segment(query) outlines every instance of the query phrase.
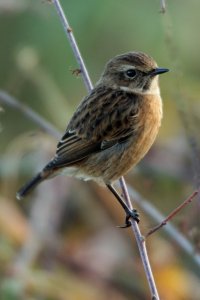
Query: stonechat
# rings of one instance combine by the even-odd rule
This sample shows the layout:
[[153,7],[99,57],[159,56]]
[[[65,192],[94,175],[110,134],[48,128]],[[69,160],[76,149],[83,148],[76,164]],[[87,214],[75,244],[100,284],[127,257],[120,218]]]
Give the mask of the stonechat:
[[107,187],[113,193],[124,209],[126,213],[126,226],[130,225],[129,217],[133,217],[136,221],[140,221],[136,210],[131,211],[113,186],[113,182],[125,174],[142,159],[152,145],[157,135],[161,123],[162,115],[162,100],[160,94],[158,79],[158,75],[170,71],[165,68],[159,68],[154,60],[146,54],[141,52],[129,52],[115,57],[108,62],[99,80],[90,94],[82,100],[72,117],[61,140],[59,141],[55,155],[49,163],[31,180],[20,189],[17,194],[17,198],[21,199],[41,182],[61,173],[80,178],[84,180],[93,180]]

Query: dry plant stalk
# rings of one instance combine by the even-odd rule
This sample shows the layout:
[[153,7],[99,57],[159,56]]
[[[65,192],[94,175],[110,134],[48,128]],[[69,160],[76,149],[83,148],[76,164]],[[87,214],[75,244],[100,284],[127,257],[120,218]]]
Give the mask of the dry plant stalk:
[[198,195],[199,191],[197,190],[195,191],[180,205],[171,212],[162,222],[150,230],[145,236],[146,238],[150,236],[150,235],[154,233],[162,227],[166,225],[168,221],[173,220],[171,219],[181,211],[179,210],[181,210],[187,205],[191,203],[194,198]]
[[163,15],[166,11],[166,5],[165,0],[160,0],[160,13],[163,13]]

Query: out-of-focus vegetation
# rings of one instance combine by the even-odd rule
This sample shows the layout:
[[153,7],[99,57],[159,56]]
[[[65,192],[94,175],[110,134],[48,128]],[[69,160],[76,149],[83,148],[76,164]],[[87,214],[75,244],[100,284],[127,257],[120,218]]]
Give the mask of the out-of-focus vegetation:
[[[119,230],[114,226],[123,223],[124,214],[109,192],[92,183],[86,183],[64,177],[54,179],[43,184],[23,202],[17,202],[15,198],[16,189],[45,164],[55,151],[56,140],[44,132],[27,117],[5,105],[1,105],[0,118],[1,129],[0,158],[0,300],[62,300],[149,299],[148,287],[137,251],[128,230]],[[98,79],[106,61],[117,54],[134,50],[144,51],[153,56],[160,66],[168,68],[172,71],[161,78],[161,88],[164,101],[164,119],[156,144],[140,165],[126,177],[128,181],[166,215],[179,204],[199,185],[200,173],[199,155],[200,93],[200,41],[199,36],[200,20],[199,15],[200,1],[167,1],[167,15],[159,14],[159,1],[137,0],[75,0],[62,1],[62,4],[71,24],[82,54],[93,82]],[[54,8],[47,0],[0,0],[0,87],[42,115],[63,132],[73,111],[86,92],[82,79],[72,74],[77,65]],[[199,267],[161,230],[148,240],[149,253],[161,298],[167,300],[198,300],[200,295],[199,278]],[[198,252],[200,247],[199,218],[200,207],[197,200],[186,208],[172,221],[194,246],[194,251]],[[144,233],[155,224],[139,207],[141,217],[141,228]]]

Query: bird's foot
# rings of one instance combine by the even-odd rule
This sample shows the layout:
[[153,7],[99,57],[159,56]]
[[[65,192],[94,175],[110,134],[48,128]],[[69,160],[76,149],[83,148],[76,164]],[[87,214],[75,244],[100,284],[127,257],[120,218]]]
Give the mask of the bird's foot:
[[131,226],[131,223],[130,218],[133,218],[138,224],[140,220],[139,215],[139,214],[136,209],[130,210],[132,209],[127,209],[126,212],[125,224],[124,225],[116,226],[119,228],[127,228]]

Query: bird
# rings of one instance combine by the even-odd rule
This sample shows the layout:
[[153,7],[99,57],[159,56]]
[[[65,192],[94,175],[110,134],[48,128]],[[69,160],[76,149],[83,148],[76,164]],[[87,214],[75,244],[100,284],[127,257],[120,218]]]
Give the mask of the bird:
[[114,187],[114,182],[124,175],[137,164],[145,155],[151,147],[158,133],[161,123],[163,112],[158,78],[160,74],[166,73],[170,70],[166,68],[160,68],[152,57],[142,52],[134,51],[118,55],[108,61],[101,76],[90,93],[81,101],[68,124],[66,130],[57,145],[57,149],[55,155],[37,175],[27,183],[17,192],[16,197],[20,200],[24,197],[41,182],[60,174],[64,174],[68,176],[73,176],[86,181],[93,180],[109,189],[117,199],[125,211],[126,215],[125,223],[122,227],[127,227],[131,226],[130,217],[139,223],[139,213],[134,209],[132,210],[128,207],[123,198]]

